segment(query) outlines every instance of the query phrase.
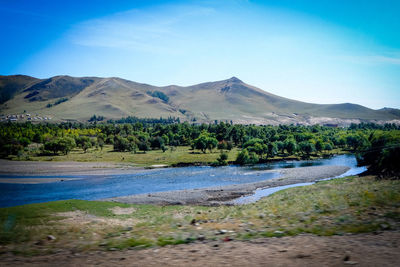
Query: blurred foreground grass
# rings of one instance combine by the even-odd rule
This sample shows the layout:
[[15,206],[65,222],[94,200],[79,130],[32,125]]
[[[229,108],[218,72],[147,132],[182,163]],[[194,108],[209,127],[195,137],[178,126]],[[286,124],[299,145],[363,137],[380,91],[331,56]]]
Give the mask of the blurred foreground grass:
[[0,252],[22,253],[29,255],[55,252],[61,249],[76,251],[99,249],[106,249],[110,250],[187,243],[197,240],[247,239],[252,238],[291,235],[310,233],[318,235],[335,235],[400,229],[400,180],[376,180],[374,176],[367,177],[351,177],[321,182],[310,186],[287,189],[276,193],[253,204],[238,206],[204,207],[192,206],[168,206],[134,205],[106,202],[75,200],[70,200],[20,206],[0,209]]

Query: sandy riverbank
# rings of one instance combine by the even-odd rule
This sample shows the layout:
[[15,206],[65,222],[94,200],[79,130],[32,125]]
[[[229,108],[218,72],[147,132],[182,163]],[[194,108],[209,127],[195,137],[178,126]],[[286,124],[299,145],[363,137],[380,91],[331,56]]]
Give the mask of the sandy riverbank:
[[325,178],[335,177],[344,173],[349,170],[349,167],[341,166],[317,166],[313,167],[305,167],[299,168],[264,171],[262,172],[280,172],[281,176],[279,177],[259,182],[207,188],[162,192],[127,196],[104,199],[108,201],[137,204],[177,205],[186,205],[190,204],[195,205],[215,205],[226,204],[227,201],[246,195],[251,195],[257,188],[267,188],[306,182],[313,182]]
[[130,173],[144,170],[144,168],[122,163],[102,162],[64,162],[42,161],[20,161],[0,160],[0,175],[4,176],[9,175],[15,176],[20,175],[38,175],[42,176],[61,175],[98,175],[117,174]]

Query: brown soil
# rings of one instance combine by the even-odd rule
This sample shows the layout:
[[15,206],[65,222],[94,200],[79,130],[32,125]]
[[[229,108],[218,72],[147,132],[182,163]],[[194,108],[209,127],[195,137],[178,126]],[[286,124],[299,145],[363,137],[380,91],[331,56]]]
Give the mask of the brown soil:
[[61,251],[56,254],[26,258],[9,255],[0,256],[0,265],[5,266],[15,265],[20,266],[131,266],[264,266],[345,266],[349,265],[366,266],[398,266],[400,257],[400,232],[386,232],[377,234],[366,234],[324,237],[309,235],[303,235],[292,237],[255,239],[251,241],[233,241],[227,242],[221,241],[205,241],[186,245],[170,246],[138,250],[110,251],[95,251],[76,254],[69,251]]

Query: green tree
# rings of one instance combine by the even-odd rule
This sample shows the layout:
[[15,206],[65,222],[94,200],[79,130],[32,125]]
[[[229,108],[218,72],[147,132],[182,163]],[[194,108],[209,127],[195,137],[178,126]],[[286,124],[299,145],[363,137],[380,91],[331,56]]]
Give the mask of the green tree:
[[295,140],[293,139],[286,139],[284,144],[285,146],[285,148],[289,155],[293,155],[297,150],[297,144]]
[[85,141],[83,144],[82,148],[84,152],[85,153],[86,153],[88,149],[92,147],[92,142],[88,141]]
[[274,142],[272,142],[268,144],[268,157],[274,157],[277,153],[278,149],[277,148],[277,144]]
[[149,143],[145,141],[142,141],[138,143],[138,149],[144,152],[145,153],[150,150],[150,146]]
[[224,166],[228,164],[227,162],[228,156],[228,154],[224,152],[222,152],[217,159],[217,161],[215,165],[222,166]]
[[210,135],[207,131],[203,130],[199,137],[194,140],[193,142],[194,148],[201,150],[204,154],[208,148],[210,151],[211,152],[213,148],[215,148],[216,147],[218,143],[217,139],[211,136]]
[[315,149],[320,152],[321,151],[324,149],[324,144],[322,140],[320,139],[318,139],[315,144]]
[[53,140],[46,141],[44,144],[44,148],[45,150],[53,152],[54,155],[56,155],[58,150],[57,143],[55,139],[51,139]]
[[58,138],[57,141],[58,151],[60,151],[65,155],[67,155],[72,149],[76,147],[75,139],[74,139],[70,137],[66,137],[62,138]]
[[359,164],[369,166],[367,171],[374,174],[378,174],[380,178],[386,177],[400,179],[400,166],[399,162],[400,156],[400,131],[391,131],[387,132],[381,131],[377,131],[372,134],[370,138],[370,142],[368,147],[364,147],[359,150],[357,159]]
[[216,148],[217,144],[218,144],[218,140],[216,138],[212,137],[208,137],[207,140],[207,150],[208,148],[211,154],[212,150],[212,149]]
[[304,141],[299,143],[299,148],[302,153],[308,157],[311,156],[309,155],[315,151],[315,147],[313,143],[306,141]]
[[101,149],[102,151],[105,144],[104,135],[100,135],[98,136],[97,137],[97,142],[99,146]]
[[133,149],[133,142],[131,142],[126,138],[122,137],[118,135],[114,137],[114,151],[118,151],[122,152],[127,151],[132,151]]
[[73,138],[67,137],[59,137],[61,138],[56,138],[46,142],[44,145],[44,149],[50,151],[52,151],[54,155],[56,155],[58,151],[59,151],[66,155],[76,146],[75,140]]
[[239,152],[236,158],[236,160],[235,162],[240,165],[253,164],[257,163],[259,160],[258,156],[254,152],[250,152],[246,149],[243,149],[243,150]]
[[150,145],[152,149],[160,149],[164,144],[164,139],[162,137],[158,136],[150,138]]
[[277,151],[281,153],[282,154],[284,153],[285,147],[285,143],[281,141],[277,141],[276,143],[277,147]]
[[227,145],[226,149],[230,151],[230,149],[231,151],[233,147],[233,143],[231,141],[227,141]]
[[262,139],[258,138],[253,138],[244,143],[243,147],[247,149],[250,153],[252,152],[258,155],[258,157],[262,158],[263,155],[267,153],[268,153],[268,146],[264,144]]
[[204,153],[206,153],[207,145],[207,137],[204,135],[199,136],[197,139],[194,140],[193,145],[194,143],[194,148],[197,149],[201,150]]
[[333,150],[333,146],[329,143],[326,143],[324,147],[324,150],[330,151]]
[[368,147],[369,145],[369,143],[366,137],[362,135],[358,134],[351,134],[346,137],[346,142],[349,148],[350,148],[354,151],[364,147]]

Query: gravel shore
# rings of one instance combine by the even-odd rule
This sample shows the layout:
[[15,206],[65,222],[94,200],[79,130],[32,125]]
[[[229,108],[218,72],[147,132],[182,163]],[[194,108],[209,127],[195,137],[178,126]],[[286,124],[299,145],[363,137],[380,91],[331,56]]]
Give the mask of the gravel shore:
[[38,175],[42,176],[61,175],[100,175],[115,174],[130,173],[144,170],[144,168],[133,166],[128,164],[107,162],[65,162],[43,161],[20,161],[0,160],[0,175],[4,176],[7,175]]
[[272,172],[279,172],[281,176],[271,179],[259,182],[216,187],[196,189],[173,191],[134,195],[104,199],[102,201],[109,201],[136,204],[178,205],[200,205],[211,206],[224,204],[233,199],[246,195],[252,194],[256,189],[263,188],[267,188],[306,182],[313,182],[321,179],[334,177],[342,174],[349,170],[349,167],[341,166],[316,166],[312,167],[303,167],[299,168],[264,171],[259,173]]

